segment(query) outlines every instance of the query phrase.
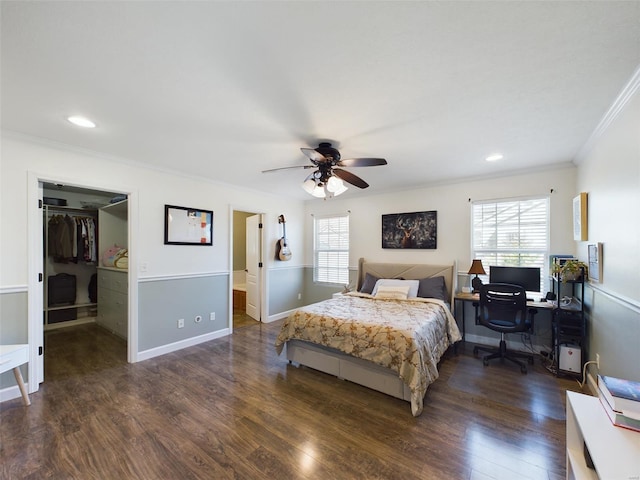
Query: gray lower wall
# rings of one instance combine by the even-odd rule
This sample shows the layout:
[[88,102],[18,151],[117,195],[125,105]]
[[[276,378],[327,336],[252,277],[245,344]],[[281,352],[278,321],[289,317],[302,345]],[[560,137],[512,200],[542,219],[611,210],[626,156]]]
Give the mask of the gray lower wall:
[[618,377],[640,382],[640,312],[638,308],[612,296],[590,287],[586,287],[585,294],[585,303],[587,307],[587,329],[590,360],[595,358],[596,353],[600,355],[600,374]]
[[[173,343],[222,330],[228,327],[229,303],[229,274],[222,275],[141,281],[138,288],[139,305],[138,310],[138,351],[141,352]],[[177,328],[177,319],[185,319],[184,328]],[[198,323],[194,322],[197,315],[202,316],[202,321]],[[210,320],[210,312],[215,312],[215,321]]]
[[[312,302],[307,302],[307,292],[305,291],[304,274],[304,267],[296,267],[294,268],[281,268],[269,270],[269,309],[268,316],[275,315],[294,309]],[[297,299],[300,293],[302,299]]]
[[[344,289],[344,286],[335,286],[315,283],[313,279],[313,267],[305,267],[304,272],[304,278],[305,296],[306,304],[315,303],[330,298],[333,293],[340,292]],[[357,269],[350,269],[349,273],[350,283],[355,289],[356,279],[357,281]]]
[[[24,344],[28,343],[28,297],[27,292],[20,292],[18,293],[6,293],[0,294],[0,344]],[[16,385],[14,374],[10,371],[0,375],[0,388],[4,388]],[[28,381],[27,370],[26,364],[21,367],[21,371],[25,381]]]
[[[228,310],[228,274],[214,276],[166,280],[144,281],[139,283],[139,351],[143,351],[227,328]],[[633,306],[587,286],[585,297],[587,311],[588,349],[590,358],[594,358],[596,353],[600,354],[601,373],[640,381],[640,332],[637,327],[640,323],[640,312]],[[342,288],[314,284],[312,267],[274,269],[269,272],[270,315],[288,311],[297,307],[326,299]],[[0,342],[5,344],[28,343],[27,292],[0,293]],[[550,312],[540,311],[535,320],[535,333],[532,337],[533,345],[551,346]],[[497,337],[485,328],[475,325],[473,306],[465,302],[466,334],[487,338],[488,343]],[[16,385],[11,372],[0,375],[0,389]],[[178,330],[176,321],[180,318],[185,318],[185,327]],[[456,317],[461,327],[462,313],[458,307]],[[353,269],[349,274],[354,284],[357,272]],[[210,312],[216,312],[216,321],[209,320]],[[27,369],[24,365],[21,372],[27,381]],[[194,321],[196,315],[202,315],[202,322],[198,323]],[[302,293],[302,299],[298,301],[298,293]]]
[[[313,278],[313,268],[306,266],[299,266],[301,267],[273,269],[269,271],[269,316],[280,314],[302,306],[307,305],[331,298],[332,294],[343,290],[343,286],[334,286],[314,283]],[[350,283],[355,284],[357,277],[357,269],[351,269],[349,273],[350,277]],[[301,299],[298,299],[298,294],[301,294]]]

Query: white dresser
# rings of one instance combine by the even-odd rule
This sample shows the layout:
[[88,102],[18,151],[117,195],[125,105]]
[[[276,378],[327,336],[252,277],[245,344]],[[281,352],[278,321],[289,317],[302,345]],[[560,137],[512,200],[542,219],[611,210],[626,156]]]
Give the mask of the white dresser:
[[[640,478],[640,433],[616,426],[612,424],[598,398],[568,391],[566,409],[566,479],[634,480]],[[595,468],[588,468],[585,456],[585,445],[588,450]]]
[[114,333],[122,338],[127,339],[128,333],[128,272],[124,270],[105,267],[98,267],[98,315],[96,321],[98,324]]

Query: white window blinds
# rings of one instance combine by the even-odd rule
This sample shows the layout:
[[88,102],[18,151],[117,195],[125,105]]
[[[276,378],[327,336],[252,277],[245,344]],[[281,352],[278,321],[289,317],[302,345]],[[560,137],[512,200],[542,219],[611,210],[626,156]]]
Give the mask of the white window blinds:
[[493,201],[480,201],[472,203],[472,242],[473,258],[481,259],[485,268],[492,265],[499,266],[510,266],[539,267],[541,272],[541,291],[544,291],[545,281],[548,277],[548,267],[547,263],[549,244],[549,197],[541,197],[522,199],[508,199]]
[[349,218],[347,214],[343,216],[321,217],[314,220],[314,282],[345,285],[349,283]]

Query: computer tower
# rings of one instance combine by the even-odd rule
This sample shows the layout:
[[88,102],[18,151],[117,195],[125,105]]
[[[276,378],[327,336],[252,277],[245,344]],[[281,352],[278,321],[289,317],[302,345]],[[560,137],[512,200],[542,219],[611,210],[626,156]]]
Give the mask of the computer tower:
[[581,369],[581,349],[579,346],[566,344],[568,345],[560,345],[559,362],[559,369],[565,371],[577,373],[580,373]]

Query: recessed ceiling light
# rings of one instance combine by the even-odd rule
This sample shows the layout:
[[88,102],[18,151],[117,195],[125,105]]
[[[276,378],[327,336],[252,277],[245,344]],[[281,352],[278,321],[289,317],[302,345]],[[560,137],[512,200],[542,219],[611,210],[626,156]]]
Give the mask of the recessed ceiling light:
[[503,155],[501,154],[493,154],[491,155],[486,157],[485,161],[492,162],[497,161],[503,159]]
[[86,128],[95,128],[96,124],[92,121],[84,117],[80,116],[71,116],[67,118],[67,120],[77,126],[83,127]]

